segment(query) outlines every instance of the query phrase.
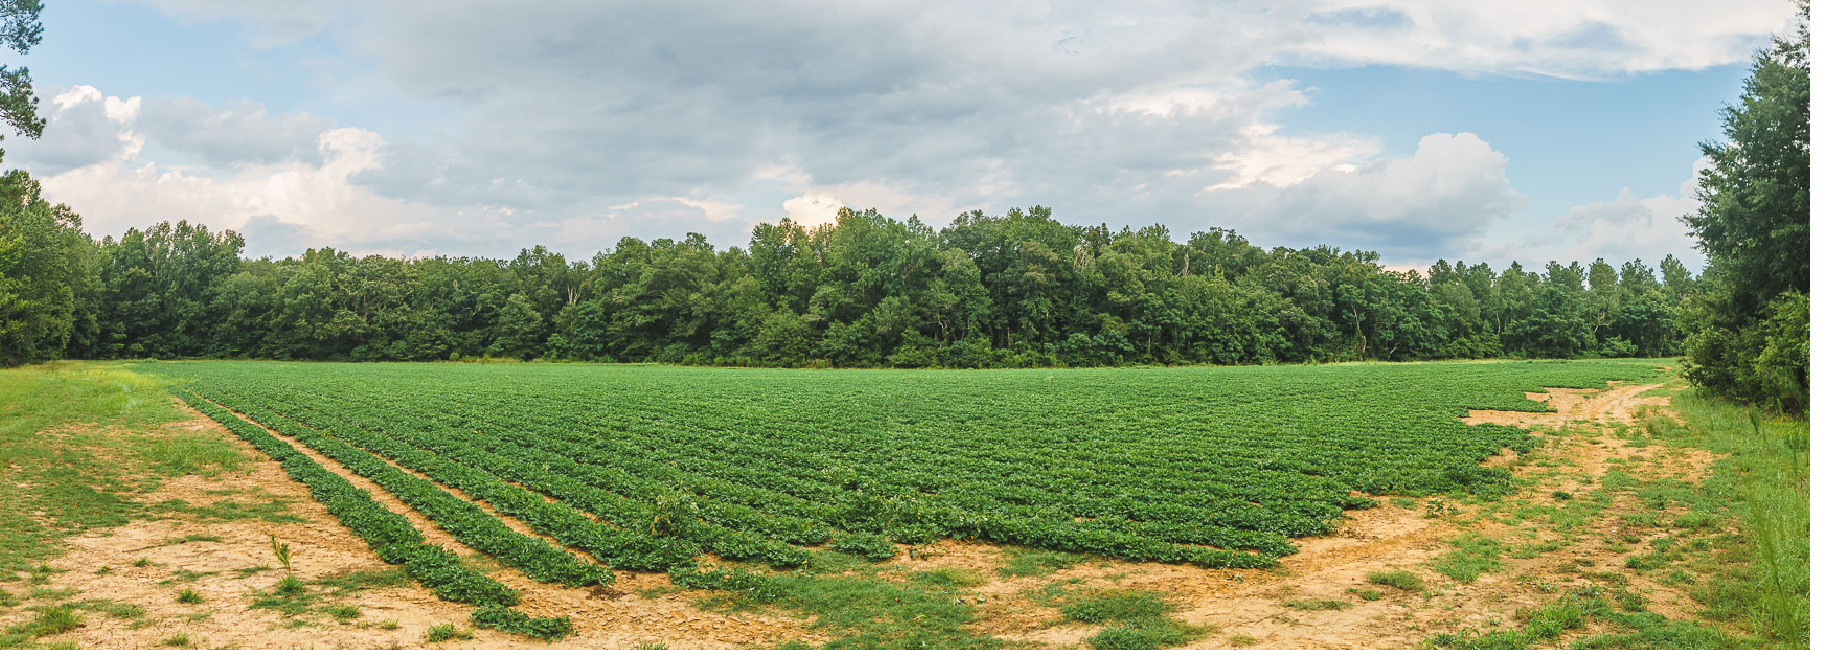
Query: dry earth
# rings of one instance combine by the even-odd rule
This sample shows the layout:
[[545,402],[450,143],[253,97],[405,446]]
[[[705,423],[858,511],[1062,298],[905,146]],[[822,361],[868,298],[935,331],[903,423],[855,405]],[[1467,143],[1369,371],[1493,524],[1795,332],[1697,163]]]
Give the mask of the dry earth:
[[[1509,466],[1528,484],[1497,512],[1488,504],[1435,500],[1354,512],[1338,536],[1298,541],[1302,550],[1275,570],[1207,570],[1185,566],[1092,561],[1033,578],[998,578],[1008,559],[997,546],[949,541],[924,546],[882,575],[952,566],[972,570],[990,580],[964,593],[978,608],[977,631],[1036,647],[1082,647],[1098,627],[1067,622],[1039,595],[1052,586],[1055,593],[1115,587],[1163,592],[1178,610],[1172,615],[1208,631],[1192,648],[1408,648],[1435,633],[1493,629],[1520,608],[1549,603],[1563,587],[1599,580],[1649,594],[1653,611],[1679,616],[1682,593],[1623,571],[1622,539],[1638,539],[1622,518],[1637,507],[1632,496],[1620,496],[1580,527],[1551,525],[1542,516],[1519,518],[1518,509],[1535,507],[1539,513],[1578,503],[1615,468],[1641,478],[1700,479],[1714,459],[1709,453],[1632,440],[1619,429],[1667,402],[1641,395],[1652,386],[1620,386],[1598,391],[1556,389],[1532,396],[1556,409],[1545,413],[1476,411],[1466,421],[1529,426],[1546,433],[1538,449],[1520,458],[1510,453],[1489,462]],[[283,575],[278,570],[242,571],[277,564],[269,548],[268,534],[292,545],[298,575],[306,580],[389,568],[272,461],[236,439],[251,460],[242,472],[175,478],[141,499],[151,504],[178,498],[194,506],[225,501],[279,500],[302,522],[214,521],[179,514],[72,537],[45,589],[75,589],[69,600],[103,599],[139,605],[147,614],[133,621],[89,613],[82,629],[46,641],[74,641],[81,648],[145,648],[180,632],[196,647],[283,648],[377,648],[422,646],[426,628],[449,621],[467,627],[468,607],[442,602],[417,585],[369,589],[330,602],[360,607],[360,617],[346,622],[322,613],[292,617],[248,606]],[[568,589],[533,583],[512,570],[497,569],[490,575],[524,592],[522,610],[535,615],[570,614],[580,634],[549,645],[483,630],[456,647],[632,648],[646,641],[664,641],[674,649],[751,647],[788,640],[821,641],[805,616],[705,611],[696,606],[698,596],[670,589],[665,575],[618,572],[614,588]],[[1504,542],[1510,549],[1538,543],[1549,550],[1501,559],[1504,567],[1461,585],[1429,567],[1471,533]],[[468,557],[478,555],[377,486],[295,442],[295,447],[413,521],[429,540]],[[1425,580],[1426,589],[1409,592],[1368,584],[1370,571],[1409,570]],[[200,415],[163,431],[212,429],[234,437]],[[1339,601],[1345,609],[1310,611],[1285,605],[1296,601]],[[179,605],[175,596],[188,587],[205,597],[203,604]],[[0,626],[24,620],[23,607],[0,614]],[[1375,589],[1378,601],[1349,594],[1348,589]]]

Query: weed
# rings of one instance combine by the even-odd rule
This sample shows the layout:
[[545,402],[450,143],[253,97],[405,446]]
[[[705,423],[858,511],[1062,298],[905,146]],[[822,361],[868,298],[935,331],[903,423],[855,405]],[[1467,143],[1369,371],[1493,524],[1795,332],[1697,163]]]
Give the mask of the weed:
[[352,620],[361,617],[361,611],[359,607],[348,605],[327,607],[323,611],[334,618],[341,620]]
[[1342,610],[1352,607],[1350,603],[1342,601],[1317,599],[1287,600],[1280,604],[1285,607],[1301,611],[1335,611]]
[[103,600],[87,600],[74,605],[77,609],[100,612],[112,618],[125,619],[136,619],[146,614],[144,608],[131,603],[123,603],[111,600],[101,599]]
[[1089,645],[1096,650],[1147,650],[1184,645],[1200,636],[1200,629],[1175,620],[1158,617],[1126,622],[1116,627],[1105,628],[1088,640]]
[[1006,547],[1003,551],[1006,564],[998,570],[1001,576],[1022,578],[1046,575],[1087,560],[1086,556],[1060,551],[1022,547]]
[[293,574],[293,567],[292,565],[293,555],[291,547],[289,543],[283,543],[278,540],[276,536],[270,534],[270,547],[273,554],[289,576]]
[[931,570],[918,572],[913,575],[913,581],[918,584],[948,589],[976,587],[985,583],[986,579],[976,571],[969,569],[954,567],[942,567]]
[[277,582],[275,588],[275,593],[287,597],[296,597],[306,592],[306,583],[302,580],[293,575],[289,574]]
[[427,642],[439,642],[449,640],[470,640],[474,634],[468,630],[459,628],[453,624],[446,623],[433,626],[426,631],[424,638]]
[[1466,584],[1475,581],[1480,574],[1500,569],[1501,565],[1498,560],[1501,549],[1500,543],[1492,539],[1472,534],[1468,534],[1450,541],[1457,548],[1431,564],[1432,568],[1453,580]]
[[193,589],[185,588],[176,598],[176,602],[183,604],[200,604],[205,602],[204,597]]
[[1127,621],[1161,616],[1168,608],[1158,593],[1133,590],[1110,590],[1096,593],[1073,602],[1061,608],[1063,615],[1072,620],[1088,623],[1099,623],[1111,621]]
[[191,640],[187,633],[179,633],[161,639],[158,644],[165,647],[189,647],[191,644]]
[[1367,580],[1371,584],[1388,586],[1405,591],[1419,591],[1425,588],[1425,583],[1412,572],[1401,570],[1368,573]]
[[35,617],[28,622],[8,630],[29,637],[35,637],[59,634],[74,630],[83,624],[83,620],[73,607],[67,605],[42,608]]

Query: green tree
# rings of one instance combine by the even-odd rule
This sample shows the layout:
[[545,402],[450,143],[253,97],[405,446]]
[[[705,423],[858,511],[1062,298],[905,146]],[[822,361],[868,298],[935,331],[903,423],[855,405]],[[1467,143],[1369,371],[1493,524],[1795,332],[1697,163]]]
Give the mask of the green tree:
[[1728,397],[1798,410],[1808,408],[1808,346],[1788,340],[1808,326],[1804,310],[1809,290],[1809,180],[1810,148],[1809,43],[1807,10],[1796,35],[1776,38],[1771,47],[1759,51],[1739,103],[1722,111],[1725,142],[1704,142],[1701,147],[1711,164],[1699,180],[1700,209],[1683,219],[1711,262],[1705,289],[1710,294],[1692,302],[1691,331],[1686,344],[1687,377],[1702,388]]
[[64,205],[52,205],[40,198],[40,185],[21,170],[0,177],[0,365],[31,363],[60,357],[78,332],[79,321],[93,331],[93,317],[79,318],[87,297],[94,294],[95,252],[93,243],[81,231],[81,219]]
[[[0,64],[0,117],[20,135],[35,139],[41,135],[46,122],[35,113],[40,100],[35,96],[29,70],[25,67],[14,68]],[[0,0],[0,44],[22,55],[41,42],[43,28],[39,17],[43,7],[39,0]],[[0,149],[0,158],[5,154]]]

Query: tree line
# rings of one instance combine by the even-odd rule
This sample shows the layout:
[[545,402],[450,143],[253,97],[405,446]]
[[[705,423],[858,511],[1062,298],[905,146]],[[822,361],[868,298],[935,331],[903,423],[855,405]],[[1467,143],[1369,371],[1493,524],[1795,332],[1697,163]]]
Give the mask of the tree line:
[[1677,353],[1683,340],[1678,312],[1700,282],[1678,260],[1551,264],[1542,271],[1440,262],[1422,272],[1385,270],[1376,253],[1332,248],[1260,248],[1231,230],[1212,228],[1176,242],[1164,225],[1122,229],[1064,224],[1041,206],[1000,215],[969,212],[941,228],[866,211],[840,210],[834,222],[809,228],[787,220],[755,226],[748,246],[717,250],[700,235],[650,241],[627,238],[586,262],[535,246],[510,259],[443,256],[409,259],[314,248],[297,257],[244,259],[242,235],[180,221],[94,241],[81,232],[78,215],[42,200],[36,182],[17,171],[0,181],[0,266],[9,284],[0,284],[0,358],[11,365],[60,357],[95,359],[208,357],[374,361],[419,361],[489,357],[783,366],[990,367],[1139,364],[1233,364],[1500,357],[1663,356]]
[[[1178,243],[1162,225],[1120,230],[1063,224],[1042,206],[1000,215],[966,212],[942,228],[845,208],[831,224],[807,228],[789,221],[755,226],[748,247],[717,250],[698,234],[647,242],[630,238],[584,262],[535,246],[509,260],[445,256],[405,259],[312,248],[299,257],[244,259],[241,235],[181,221],[96,241],[83,232],[78,214],[43,200],[39,184],[22,170],[0,175],[0,366],[49,360],[202,357],[346,360],[440,360],[493,357],[786,366],[984,367],[1133,364],[1227,364],[1460,358],[1684,355],[1684,376],[1707,393],[1794,412],[1809,405],[1809,9],[1802,4],[1798,30],[1757,52],[1739,103],[1722,109],[1725,141],[1701,144],[1711,166],[1701,174],[1699,210],[1683,219],[1710,262],[1698,277],[1668,254],[1655,269],[1642,261],[1550,264],[1542,271],[1440,261],[1423,272],[1386,270],[1374,252],[1255,246],[1232,230],[1209,229]],[[0,71],[0,117],[26,138],[42,133],[27,71]],[[22,53],[39,41],[38,2],[21,0],[4,21],[2,44]]]

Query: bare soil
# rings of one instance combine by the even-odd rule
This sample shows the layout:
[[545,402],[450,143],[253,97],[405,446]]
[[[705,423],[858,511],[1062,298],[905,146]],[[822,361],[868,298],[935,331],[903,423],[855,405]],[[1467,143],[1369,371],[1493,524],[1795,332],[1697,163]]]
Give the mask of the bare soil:
[[[1274,570],[1209,570],[1185,566],[1094,560],[1034,578],[999,577],[1008,560],[998,546],[945,540],[902,553],[887,575],[945,567],[968,568],[989,580],[962,593],[979,611],[976,631],[1035,647],[1082,648],[1099,627],[1067,622],[1037,595],[1052,584],[1059,590],[1126,588],[1162,592],[1178,609],[1171,615],[1209,630],[1192,648],[1226,648],[1253,642],[1256,648],[1409,648],[1435,633],[1492,629],[1520,608],[1542,605],[1558,595],[1544,581],[1566,587],[1612,573],[1652,599],[1651,610],[1680,617],[1683,594],[1623,570],[1622,536],[1635,532],[1621,518],[1637,506],[1627,496],[1593,519],[1585,533],[1483,511],[1483,504],[1440,499],[1353,512],[1338,535],[1297,541],[1302,550]],[[101,529],[70,539],[46,589],[76,589],[69,602],[102,599],[139,605],[147,614],[136,622],[87,611],[82,629],[46,641],[73,641],[82,648],[144,648],[176,633],[188,634],[194,647],[419,647],[428,626],[450,622],[468,628],[469,607],[440,601],[418,585],[364,590],[344,599],[362,612],[353,622],[309,614],[292,618],[248,605],[283,576],[273,569],[243,574],[239,569],[278,565],[269,549],[268,534],[292,545],[298,574],[305,579],[389,568],[272,461],[200,415],[165,430],[215,430],[241,447],[250,459],[241,472],[173,478],[141,498],[150,504],[178,498],[194,506],[255,496],[285,501],[302,523],[270,524],[259,520],[208,521],[184,515]],[[490,575],[524,592],[522,610],[534,615],[569,614],[580,634],[558,643],[544,644],[484,630],[452,647],[632,648],[656,640],[676,649],[749,647],[791,640],[821,641],[807,616],[706,611],[696,605],[702,595],[673,589],[663,574],[620,572],[613,588],[571,589],[530,582],[511,569],[499,569]],[[1466,421],[1531,427],[1546,433],[1536,451],[1489,460],[1512,469],[1527,486],[1507,501],[1555,507],[1559,491],[1581,500],[1612,469],[1643,477],[1699,481],[1715,458],[1706,452],[1637,443],[1612,431],[1664,406],[1666,398],[1641,396],[1651,386],[1617,386],[1597,391],[1555,389],[1534,396],[1556,410],[1545,413],[1475,411]],[[1527,559],[1503,558],[1503,568],[1462,585],[1428,566],[1453,548],[1449,540],[1472,533],[1513,543],[1556,542],[1562,546]],[[386,491],[295,442],[294,446],[413,522],[429,540],[463,555],[477,555]],[[1428,587],[1412,593],[1368,584],[1368,572],[1405,569],[1422,578]],[[1284,604],[1304,600],[1342,601],[1346,609],[1305,611]],[[20,622],[30,613],[21,607],[0,611],[0,626]],[[206,597],[202,605],[179,605],[175,596],[188,587]],[[1365,602],[1348,588],[1377,590],[1382,598]]]

